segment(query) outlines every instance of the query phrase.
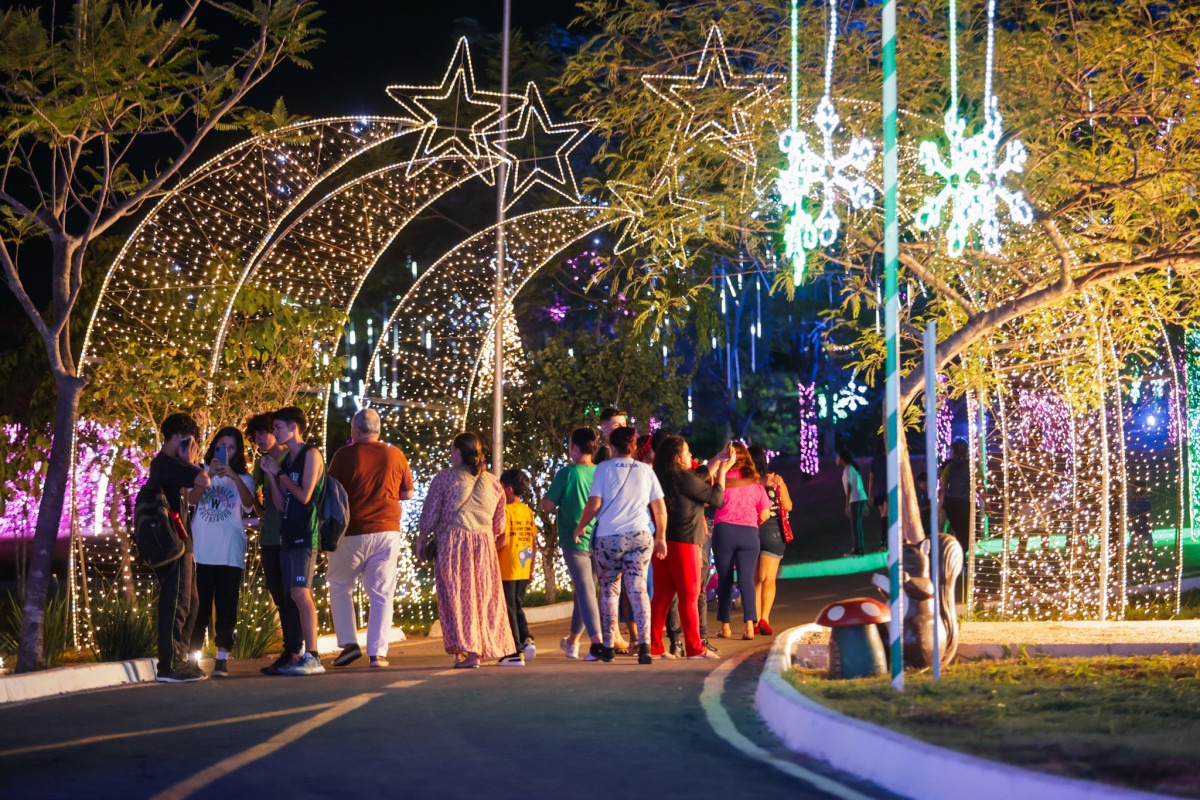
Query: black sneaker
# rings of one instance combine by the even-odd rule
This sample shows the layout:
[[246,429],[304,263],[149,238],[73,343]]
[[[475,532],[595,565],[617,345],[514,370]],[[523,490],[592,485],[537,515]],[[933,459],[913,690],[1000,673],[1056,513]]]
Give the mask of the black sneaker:
[[280,675],[282,668],[291,664],[295,658],[293,654],[284,651],[270,666],[261,668],[260,672],[265,675]]
[[356,642],[345,646],[340,654],[332,662],[334,667],[344,667],[362,657],[362,652],[360,647]]
[[615,656],[613,647],[606,647],[602,644],[592,644],[589,650],[589,654],[593,659],[608,663],[612,662]]
[[638,645],[638,664],[651,664],[653,660],[650,651],[650,647],[648,643],[643,643]]
[[160,682],[173,683],[194,682],[203,680],[208,676],[197,668],[191,668],[191,664],[177,669],[161,670],[157,672],[156,681]]
[[214,677],[227,677],[228,675],[227,659],[216,659],[214,663],[214,667],[211,674]]

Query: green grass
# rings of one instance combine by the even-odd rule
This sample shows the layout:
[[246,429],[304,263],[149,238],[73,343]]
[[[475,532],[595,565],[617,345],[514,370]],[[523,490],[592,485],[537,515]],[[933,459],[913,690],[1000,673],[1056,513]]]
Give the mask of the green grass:
[[887,679],[831,680],[816,670],[792,670],[783,676],[802,693],[844,714],[876,723],[936,745],[1054,774],[1200,798],[1200,656],[1153,656],[1134,658],[1024,658],[1015,660],[965,662],[946,668],[940,683],[934,683],[928,674],[908,674],[904,693],[891,690]]

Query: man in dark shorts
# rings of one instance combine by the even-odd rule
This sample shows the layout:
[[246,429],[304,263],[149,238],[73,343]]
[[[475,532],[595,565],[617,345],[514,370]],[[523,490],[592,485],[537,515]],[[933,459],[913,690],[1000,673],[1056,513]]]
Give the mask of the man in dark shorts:
[[324,462],[320,451],[304,443],[307,422],[303,410],[293,406],[278,410],[273,415],[273,430],[277,442],[288,448],[282,463],[267,455],[260,460],[275,506],[281,511],[281,544],[280,559],[282,578],[299,613],[306,649],[295,662],[278,668],[278,675],[311,675],[326,672],[317,652],[317,615],[312,590],[318,543],[318,527],[317,504],[320,499],[319,490],[324,480]]
[[188,414],[176,413],[165,418],[160,425],[163,442],[162,448],[151,462],[148,483],[161,489],[172,512],[179,515],[187,535],[184,554],[171,563],[153,570],[160,589],[158,608],[158,662],[156,679],[161,682],[179,683],[203,680],[208,676],[189,657],[189,646],[199,607],[190,527],[189,502],[196,502],[210,482],[208,475],[194,463],[200,453],[198,424]]
[[[260,561],[266,586],[277,608],[282,634],[282,652],[274,663],[262,669],[263,674],[274,675],[282,668],[296,662],[304,651],[304,638],[299,612],[290,595],[290,586],[285,585],[281,570],[281,515],[273,500],[261,463],[256,463],[253,472],[256,495],[257,512],[261,520],[260,537]],[[271,413],[254,415],[247,423],[246,436],[254,442],[261,456],[268,455],[279,462],[288,454],[287,448],[276,443]]]

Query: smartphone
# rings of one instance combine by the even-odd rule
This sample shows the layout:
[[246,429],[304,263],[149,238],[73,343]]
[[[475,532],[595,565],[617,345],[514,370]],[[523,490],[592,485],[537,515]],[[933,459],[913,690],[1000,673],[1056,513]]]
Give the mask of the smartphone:
[[179,457],[182,459],[187,460],[189,456],[192,441],[192,437],[186,436],[179,439]]
[[227,465],[227,452],[225,447],[217,447],[215,453],[215,460],[222,465]]

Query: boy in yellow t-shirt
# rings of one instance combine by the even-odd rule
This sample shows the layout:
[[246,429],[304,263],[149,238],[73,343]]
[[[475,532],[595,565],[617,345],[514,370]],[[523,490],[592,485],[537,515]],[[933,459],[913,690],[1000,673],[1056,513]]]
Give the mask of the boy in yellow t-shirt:
[[536,656],[536,648],[529,632],[523,608],[523,602],[531,574],[536,532],[534,514],[531,508],[520,499],[529,490],[530,480],[525,471],[514,469],[503,473],[499,478],[506,495],[507,545],[498,551],[500,571],[510,625],[517,651],[500,659],[498,664],[510,666],[521,666]]

